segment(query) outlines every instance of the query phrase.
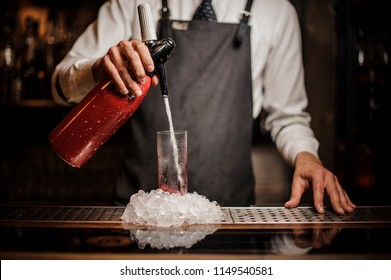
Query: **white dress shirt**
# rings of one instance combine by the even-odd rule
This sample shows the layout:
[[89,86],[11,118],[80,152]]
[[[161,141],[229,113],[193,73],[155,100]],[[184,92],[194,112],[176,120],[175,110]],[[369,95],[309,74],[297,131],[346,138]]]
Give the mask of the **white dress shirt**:
[[[317,156],[318,143],[310,126],[310,116],[305,111],[307,104],[307,97],[304,84],[304,72],[302,62],[301,35],[296,12],[293,6],[286,0],[255,0],[252,5],[250,21],[251,31],[251,45],[253,101],[253,114],[254,118],[258,116],[263,107],[268,113],[264,126],[270,132],[278,150],[289,163],[293,164],[297,154],[302,151],[307,151]],[[161,0],[112,0],[103,4],[99,12],[97,20],[90,25],[78,39],[68,54],[56,68],[52,80],[52,89],[54,100],[60,103],[66,103],[59,96],[55,86],[57,76],[62,90],[68,102],[79,102],[96,84],[92,74],[91,67],[96,60],[106,54],[109,48],[116,45],[123,39],[141,39],[137,7],[140,3],[150,3],[153,17],[156,23],[160,17]],[[218,22],[233,23],[238,23],[246,4],[246,0],[212,0]],[[168,0],[171,19],[190,20],[201,0]]]

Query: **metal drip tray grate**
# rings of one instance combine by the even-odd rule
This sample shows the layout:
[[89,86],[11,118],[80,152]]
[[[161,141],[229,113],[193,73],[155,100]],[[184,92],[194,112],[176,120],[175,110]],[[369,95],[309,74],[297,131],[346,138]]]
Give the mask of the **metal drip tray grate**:
[[[225,217],[221,223],[222,225],[227,224],[298,224],[357,223],[391,223],[391,207],[377,206],[372,207],[358,207],[354,213],[339,216],[326,209],[326,214],[318,214],[312,207],[300,207],[292,209],[287,209],[283,207],[245,207],[241,208],[227,207],[223,207]],[[78,207],[70,206],[61,206],[55,207],[47,206],[32,206],[28,207],[4,206],[0,206],[0,222],[5,223],[16,223],[25,222],[29,224],[34,224],[34,222],[53,223],[63,222],[70,223],[97,223],[101,224],[110,223],[122,223],[120,218],[125,208],[123,207],[108,207],[82,206]]]
[[49,221],[56,222],[54,221],[79,222],[119,222],[125,207],[87,207],[83,206],[79,207],[68,206],[56,207],[44,207],[0,207],[0,221]]
[[249,208],[225,208],[223,209],[226,215],[226,220],[223,222],[239,224],[291,224],[326,223],[391,223],[391,207],[358,207],[353,214],[337,215],[330,211],[332,210],[326,210],[324,214],[317,213],[313,207],[301,207],[290,209],[283,207],[251,207]]

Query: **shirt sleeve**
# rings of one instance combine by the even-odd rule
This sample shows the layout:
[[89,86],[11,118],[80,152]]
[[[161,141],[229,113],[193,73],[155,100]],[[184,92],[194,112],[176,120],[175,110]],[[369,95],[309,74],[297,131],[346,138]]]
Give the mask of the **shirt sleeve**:
[[135,4],[126,4],[134,1],[107,1],[100,9],[96,21],[90,24],[80,37],[76,41],[72,48],[60,63],[56,67],[52,77],[52,94],[55,101],[61,104],[78,103],[96,84],[92,72],[92,66],[96,60],[104,55],[110,47],[115,45],[122,40],[129,40],[132,36],[132,23],[139,18],[130,18],[130,15],[135,15]]
[[293,165],[296,157],[299,152],[306,151],[313,154],[318,157],[318,148],[319,144],[310,126],[311,119],[309,114],[305,111],[308,104],[307,96],[304,83],[304,72],[302,60],[301,35],[300,28],[296,12],[293,6],[287,1],[281,10],[279,18],[276,25],[272,41],[272,47],[266,64],[263,107],[268,114],[265,120],[265,126],[266,130],[270,131],[272,139],[275,143],[277,148],[287,162]]

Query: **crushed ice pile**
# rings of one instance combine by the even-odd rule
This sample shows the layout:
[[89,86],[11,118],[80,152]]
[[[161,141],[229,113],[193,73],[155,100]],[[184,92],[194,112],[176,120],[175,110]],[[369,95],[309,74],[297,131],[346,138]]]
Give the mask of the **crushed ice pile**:
[[213,234],[216,230],[216,228],[208,228],[198,229],[190,228],[186,229],[178,228],[171,228],[166,230],[146,229],[134,229],[130,230],[130,235],[133,240],[137,241],[140,249],[144,249],[148,245],[154,249],[170,249],[176,247],[183,247],[188,249],[194,244],[204,239],[208,235]]
[[144,225],[160,227],[173,227],[196,224],[209,224],[218,223],[222,221],[224,217],[224,213],[219,205],[215,201],[211,202],[204,196],[197,194],[196,192],[183,195],[177,194],[171,194],[160,189],[156,189],[148,193],[141,190],[137,193],[131,196],[130,201],[126,207],[121,217],[124,222],[139,225]]

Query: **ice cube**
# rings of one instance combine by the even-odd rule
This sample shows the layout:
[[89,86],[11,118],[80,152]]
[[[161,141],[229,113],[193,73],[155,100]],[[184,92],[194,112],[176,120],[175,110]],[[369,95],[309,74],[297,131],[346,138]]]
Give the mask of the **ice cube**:
[[144,225],[160,227],[177,227],[185,225],[200,224],[213,224],[220,223],[224,217],[224,213],[219,205],[215,201],[211,202],[204,196],[200,195],[195,192],[182,195],[175,193],[171,194],[160,189],[156,189],[148,193],[140,190],[139,192],[131,196],[130,200],[125,209],[121,217],[124,222],[137,225]]

